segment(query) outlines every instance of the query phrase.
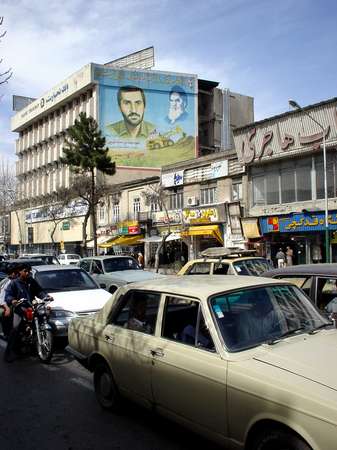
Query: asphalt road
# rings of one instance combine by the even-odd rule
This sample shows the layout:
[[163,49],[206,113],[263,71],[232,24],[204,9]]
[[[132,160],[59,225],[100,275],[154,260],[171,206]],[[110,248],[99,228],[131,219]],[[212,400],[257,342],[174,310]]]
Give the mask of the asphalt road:
[[0,339],[0,450],[7,450],[57,450],[112,450],[116,449],[149,450],[190,450],[202,447],[211,450],[218,450],[218,448],[171,422],[132,404],[128,404],[125,414],[118,415],[102,410],[96,401],[92,384],[92,375],[59,348],[50,365],[42,365],[37,358],[32,357],[21,359],[9,364],[3,361],[5,342]]

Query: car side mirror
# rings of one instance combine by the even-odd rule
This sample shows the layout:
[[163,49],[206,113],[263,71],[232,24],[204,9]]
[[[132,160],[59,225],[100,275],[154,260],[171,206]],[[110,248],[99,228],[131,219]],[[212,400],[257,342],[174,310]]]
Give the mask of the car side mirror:
[[100,287],[103,289],[106,289],[106,284],[102,283],[100,283]]

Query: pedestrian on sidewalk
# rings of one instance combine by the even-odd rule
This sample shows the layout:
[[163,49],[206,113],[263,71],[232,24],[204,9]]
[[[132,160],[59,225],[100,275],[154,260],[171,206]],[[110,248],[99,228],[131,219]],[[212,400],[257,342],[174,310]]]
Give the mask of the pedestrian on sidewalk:
[[283,248],[279,248],[278,252],[276,253],[277,267],[280,268],[281,268],[285,267],[286,256],[282,249]]

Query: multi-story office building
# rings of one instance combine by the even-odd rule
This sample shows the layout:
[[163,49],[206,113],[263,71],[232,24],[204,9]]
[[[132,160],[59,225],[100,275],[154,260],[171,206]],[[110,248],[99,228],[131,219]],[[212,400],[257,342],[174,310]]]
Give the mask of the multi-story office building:
[[[162,166],[232,148],[232,129],[253,121],[253,99],[218,88],[218,83],[198,79],[196,75],[161,72],[150,70],[129,70],[94,64],[88,64],[37,99],[33,99],[12,117],[12,131],[18,133],[16,144],[16,174],[18,182],[18,198],[25,206],[16,215],[12,214],[11,245],[30,245],[31,250],[50,250],[50,221],[47,216],[42,220],[38,210],[44,203],[47,195],[57,192],[61,187],[71,187],[72,173],[59,162],[68,129],[82,111],[96,119],[106,139],[112,159],[117,162],[117,172],[109,181],[112,185],[159,175]],[[72,208],[72,217],[64,217],[66,224],[58,227],[54,237],[56,241],[65,243],[66,249],[74,250],[81,240],[83,216],[83,208]],[[141,109],[137,112],[127,109],[136,108],[137,102]],[[134,114],[130,119],[128,114]]]

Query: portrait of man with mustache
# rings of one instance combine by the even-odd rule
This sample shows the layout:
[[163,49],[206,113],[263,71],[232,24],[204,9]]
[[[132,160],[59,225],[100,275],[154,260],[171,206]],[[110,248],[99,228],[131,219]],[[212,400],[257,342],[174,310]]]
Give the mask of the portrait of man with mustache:
[[144,92],[141,88],[134,86],[123,86],[118,91],[117,97],[119,108],[123,117],[123,120],[107,125],[107,129],[122,138],[130,138],[145,139],[149,137],[149,135],[155,131],[155,125],[149,122],[143,120],[146,104],[146,100]]

